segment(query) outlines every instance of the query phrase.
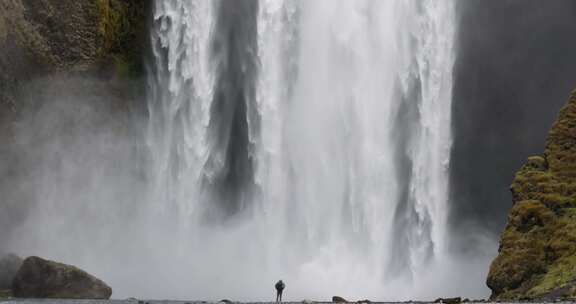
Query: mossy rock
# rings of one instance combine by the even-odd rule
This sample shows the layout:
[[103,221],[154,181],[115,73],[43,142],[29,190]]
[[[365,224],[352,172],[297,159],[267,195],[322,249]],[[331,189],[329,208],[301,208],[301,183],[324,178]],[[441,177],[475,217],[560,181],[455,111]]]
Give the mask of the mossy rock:
[[487,283],[494,293],[500,294],[510,289],[518,288],[528,279],[533,275],[545,272],[546,266],[545,244],[543,229],[544,225],[554,220],[554,214],[541,203],[537,201],[523,201],[514,205],[509,216],[509,223],[502,237],[500,253],[491,265],[490,272]]
[[104,69],[116,68],[119,73],[133,78],[142,76],[144,51],[148,48],[148,22],[150,11],[151,0],[11,0],[9,1],[0,1],[0,48],[3,52],[0,56],[0,68],[3,72],[0,76],[0,95],[10,95],[4,91],[16,85],[20,81],[27,81],[32,78],[65,71],[94,73]]
[[547,170],[548,166],[547,162],[545,158],[541,156],[531,156],[533,157],[529,157],[527,161],[525,166],[534,170],[540,171],[544,171]]
[[513,198],[513,206],[509,213],[508,223],[501,237],[499,253],[491,265],[486,284],[492,289],[492,298],[499,300],[522,300],[555,297],[574,297],[576,277],[576,91],[571,94],[569,103],[562,109],[557,120],[549,134],[544,155],[529,157],[525,164],[516,174],[511,187]]

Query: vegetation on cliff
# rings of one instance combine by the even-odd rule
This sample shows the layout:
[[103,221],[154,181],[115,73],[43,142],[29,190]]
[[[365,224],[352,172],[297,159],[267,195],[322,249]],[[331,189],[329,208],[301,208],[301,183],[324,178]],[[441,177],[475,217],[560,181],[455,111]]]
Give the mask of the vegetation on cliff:
[[142,59],[144,58],[144,51],[146,47],[147,29],[147,14],[149,11],[149,1],[138,1],[134,0],[130,1],[116,0],[97,0],[99,27],[99,32],[102,36],[103,42],[100,47],[100,57],[112,59],[117,71],[124,76],[139,76],[143,71]]
[[7,0],[0,3],[0,103],[17,103],[14,94],[20,83],[36,77],[64,72],[82,72],[111,71],[122,77],[138,77],[142,71],[143,50],[146,49],[147,24],[150,0]]
[[[32,192],[20,186],[29,183],[32,158],[22,151],[38,151],[36,144],[26,147],[22,146],[23,125],[47,121],[43,119],[30,119],[38,113],[51,109],[57,112],[61,104],[85,106],[91,109],[107,108],[106,120],[96,127],[100,130],[113,126],[127,126],[131,115],[144,113],[146,108],[143,99],[145,80],[142,66],[148,39],[148,19],[150,0],[0,0],[0,143],[0,174],[4,177],[0,185],[3,200],[0,206],[0,239],[6,239],[12,232],[17,223],[24,221],[31,206],[35,204]],[[51,125],[35,125],[46,132],[36,132],[34,136],[40,142],[52,140],[48,136]],[[81,117],[60,116],[57,121],[63,125],[87,120]],[[68,128],[79,134],[81,129],[77,123]]]
[[576,297],[576,138],[576,91],[573,91],[569,102],[561,111],[558,118],[549,134],[544,155],[530,157],[525,164],[517,173],[511,186],[514,204],[509,214],[508,224],[501,237],[499,254],[491,265],[487,283],[492,290],[492,299],[528,299],[558,297]]

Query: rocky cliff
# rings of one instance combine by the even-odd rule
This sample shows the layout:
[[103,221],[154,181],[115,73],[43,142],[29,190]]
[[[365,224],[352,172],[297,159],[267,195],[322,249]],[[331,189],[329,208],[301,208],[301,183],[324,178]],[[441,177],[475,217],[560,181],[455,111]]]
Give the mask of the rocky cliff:
[[111,68],[122,74],[138,71],[146,39],[146,29],[148,1],[136,0],[2,0],[0,4],[0,101],[13,107],[17,104],[15,93],[21,83],[36,77],[59,72],[85,72]]
[[499,254],[490,267],[487,283],[492,290],[492,298],[501,300],[508,299],[528,299],[570,297],[576,297],[576,91],[573,91],[569,102],[561,111],[549,134],[544,155],[529,157],[526,163],[516,174],[511,189],[513,196],[513,206],[509,213],[507,226],[501,237]]
[[[0,177],[0,194],[0,251],[12,248],[3,248],[10,237],[12,229],[26,218],[29,210],[37,201],[31,183],[36,173],[38,157],[48,155],[37,143],[57,142],[58,137],[67,136],[58,127],[77,133],[89,128],[83,125],[91,124],[89,131],[83,131],[82,138],[103,128],[113,129],[114,134],[120,134],[119,128],[127,125],[128,117],[137,111],[145,110],[143,61],[148,42],[149,0],[0,0]],[[99,115],[78,115],[84,107]],[[58,118],[50,122],[42,118],[53,114]],[[25,154],[38,150],[34,157]]]

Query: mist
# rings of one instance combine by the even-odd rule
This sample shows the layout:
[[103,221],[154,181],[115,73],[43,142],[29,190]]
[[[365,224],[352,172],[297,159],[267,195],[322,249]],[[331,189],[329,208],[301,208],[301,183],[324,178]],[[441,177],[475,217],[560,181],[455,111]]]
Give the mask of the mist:
[[511,203],[508,185],[526,157],[542,152],[549,127],[574,84],[576,42],[571,41],[576,31],[576,5],[571,1],[555,1],[542,6],[540,1],[283,1],[224,0],[218,1],[156,1],[153,6],[147,76],[137,80],[144,89],[133,101],[116,86],[114,77],[94,73],[60,73],[30,79],[15,93],[19,109],[13,112],[1,135],[0,162],[0,252],[14,252],[22,256],[35,255],[78,266],[106,281],[114,290],[113,298],[124,298],[262,301],[273,298],[273,283],[281,278],[287,283],[286,301],[325,300],[337,295],[353,300],[431,300],[441,296],[487,297],[488,291],[484,284],[489,264],[498,250],[498,236]]

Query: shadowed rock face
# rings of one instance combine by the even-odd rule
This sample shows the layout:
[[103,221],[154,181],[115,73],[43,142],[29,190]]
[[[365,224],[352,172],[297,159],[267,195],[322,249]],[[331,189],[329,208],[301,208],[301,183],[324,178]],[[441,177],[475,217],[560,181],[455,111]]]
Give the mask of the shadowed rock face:
[[14,296],[20,298],[49,298],[72,299],[109,299],[112,293],[112,289],[102,281],[89,274],[84,271],[72,266],[42,259],[38,257],[28,257],[24,261],[22,266],[14,278],[12,287]]
[[508,216],[508,223],[501,239],[499,254],[492,264],[487,281],[488,286],[492,289],[492,299],[513,299],[576,296],[576,202],[574,198],[576,194],[576,91],[574,91],[569,102],[562,110],[548,137],[544,155],[530,157],[524,166],[516,174],[511,187],[514,205]]
[[[5,0],[0,2],[0,106],[5,107],[7,103],[13,107],[17,101],[12,91],[20,82],[29,80],[39,75],[44,75],[59,71],[85,71],[109,62],[122,68],[135,64],[140,60],[146,35],[148,1],[129,0],[125,1],[117,0]],[[4,109],[0,107],[0,115]]]

